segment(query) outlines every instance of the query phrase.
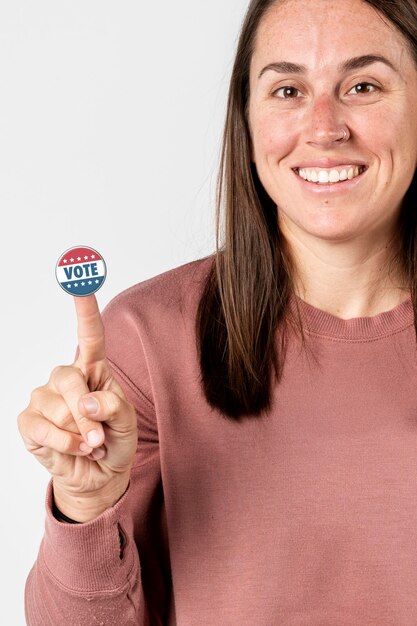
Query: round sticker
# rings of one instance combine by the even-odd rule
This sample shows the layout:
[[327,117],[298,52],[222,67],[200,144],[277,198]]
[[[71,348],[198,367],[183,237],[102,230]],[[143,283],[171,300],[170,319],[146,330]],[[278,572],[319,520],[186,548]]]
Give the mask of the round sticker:
[[95,249],[85,246],[78,246],[65,251],[60,257],[56,265],[56,278],[63,290],[72,295],[77,296],[87,296],[96,292],[103,284],[107,275],[106,265],[103,258]]

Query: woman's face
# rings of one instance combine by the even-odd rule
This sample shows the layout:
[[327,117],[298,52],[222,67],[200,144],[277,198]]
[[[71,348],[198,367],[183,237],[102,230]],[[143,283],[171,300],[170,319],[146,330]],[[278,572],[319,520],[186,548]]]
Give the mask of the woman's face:
[[[401,35],[369,5],[359,0],[287,0],[273,6],[260,24],[250,70],[249,123],[252,141],[252,157],[263,185],[278,207],[281,227],[301,240],[312,237],[334,241],[347,241],[360,237],[380,239],[393,232],[403,197],[412,180],[417,163],[417,69]],[[382,56],[388,62],[352,63],[344,68],[349,60],[369,55]],[[337,170],[341,178],[356,176],[346,181],[322,184],[328,180],[322,171]],[[299,175],[297,167],[307,171],[301,173],[319,182],[307,182]],[[353,168],[355,164],[366,169],[359,177]],[[348,134],[346,140],[338,141],[344,128]],[[283,62],[305,67],[283,67]],[[334,172],[329,181],[337,180]]]

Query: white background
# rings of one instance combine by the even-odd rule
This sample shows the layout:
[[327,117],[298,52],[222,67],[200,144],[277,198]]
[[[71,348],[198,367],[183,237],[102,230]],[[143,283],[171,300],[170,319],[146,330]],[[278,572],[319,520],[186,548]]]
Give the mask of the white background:
[[54,275],[56,259],[67,249],[80,243],[94,247],[105,257],[108,270],[106,283],[96,296],[102,309],[114,295],[135,283],[214,251],[214,212],[215,188],[228,85],[237,38],[248,0],[186,0],[145,2],[138,0],[0,0],[0,77],[1,337],[1,417],[4,428],[1,475],[2,614],[8,626],[24,626],[24,582],[36,557],[43,532],[45,491],[50,475],[26,450],[18,432],[16,417],[28,404],[31,390],[45,383],[53,366],[72,362],[77,343],[73,299],[58,286]]

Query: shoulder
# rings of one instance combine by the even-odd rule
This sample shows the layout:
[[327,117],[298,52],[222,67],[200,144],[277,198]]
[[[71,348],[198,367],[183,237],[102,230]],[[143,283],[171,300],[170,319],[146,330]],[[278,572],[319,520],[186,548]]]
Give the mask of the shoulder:
[[195,324],[198,307],[205,284],[214,260],[211,256],[178,267],[134,285],[115,296],[105,308],[102,314],[105,330],[107,355],[116,363],[125,362],[128,354],[134,359],[141,350],[149,355],[162,350],[165,356],[169,349],[177,350],[185,341],[188,346],[195,336]]
[[125,314],[137,316],[141,318],[151,315],[158,317],[169,311],[172,315],[175,311],[189,312],[192,316],[200,299],[206,280],[214,261],[214,256],[210,256],[177,267],[134,285],[123,291],[113,298],[105,308],[103,312],[103,318],[108,320],[114,317]]
[[182,359],[184,361],[195,352],[195,323],[197,307],[208,275],[213,263],[213,257],[208,257],[181,266],[134,285],[120,293],[109,302],[102,314],[105,330],[106,354],[128,397],[136,406],[149,407],[152,403],[155,373],[168,370],[173,367],[172,360]]

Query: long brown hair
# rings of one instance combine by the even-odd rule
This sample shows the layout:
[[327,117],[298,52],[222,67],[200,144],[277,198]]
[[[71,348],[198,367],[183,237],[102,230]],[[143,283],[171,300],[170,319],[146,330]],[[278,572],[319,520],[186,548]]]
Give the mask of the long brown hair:
[[[257,32],[261,21],[271,6],[278,4],[280,0],[251,0],[241,30],[231,77],[217,185],[216,239],[217,243],[212,268],[208,276],[198,309],[196,331],[200,360],[202,386],[208,402],[228,418],[239,421],[260,416],[270,408],[272,384],[281,380],[286,346],[285,322],[289,319],[288,306],[296,268],[278,225],[277,207],[262,186],[250,157],[250,139],[248,119],[249,89],[249,70]],[[400,249],[392,259],[408,278],[414,309],[414,316],[417,321],[417,238],[416,175],[403,200],[399,225]],[[417,66],[417,2],[413,0],[364,0],[387,18],[404,36]],[[300,318],[294,321],[304,337]]]

